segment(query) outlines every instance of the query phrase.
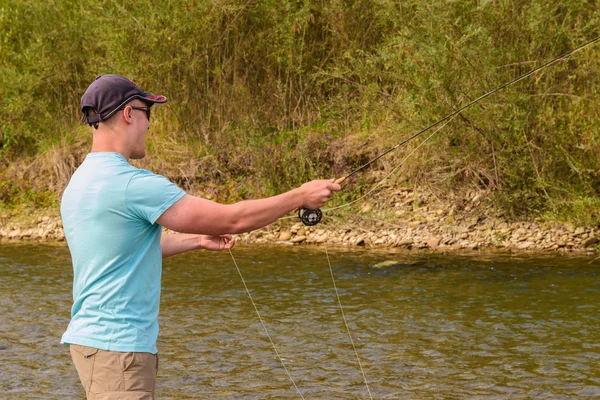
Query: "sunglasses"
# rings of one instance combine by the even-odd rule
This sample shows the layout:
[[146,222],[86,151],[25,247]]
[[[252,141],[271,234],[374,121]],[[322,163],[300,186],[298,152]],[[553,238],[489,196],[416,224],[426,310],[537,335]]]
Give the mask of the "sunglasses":
[[146,112],[147,117],[148,121],[150,121],[150,117],[151,113],[150,107],[146,106],[147,107],[143,107],[131,106],[132,109],[137,110],[141,110]]

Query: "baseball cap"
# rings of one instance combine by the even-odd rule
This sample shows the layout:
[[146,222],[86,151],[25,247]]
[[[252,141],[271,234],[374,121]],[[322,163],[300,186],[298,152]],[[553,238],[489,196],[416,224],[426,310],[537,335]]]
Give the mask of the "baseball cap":
[[[128,103],[135,99],[139,99],[145,102],[150,106],[155,103],[163,103],[167,102],[167,97],[160,95],[156,95],[145,92],[132,81],[122,76],[114,74],[99,75],[87,89],[81,98],[80,107],[84,115],[83,120],[89,124],[97,126],[97,122],[106,121],[111,117]],[[92,108],[96,113],[88,116],[87,109]]]

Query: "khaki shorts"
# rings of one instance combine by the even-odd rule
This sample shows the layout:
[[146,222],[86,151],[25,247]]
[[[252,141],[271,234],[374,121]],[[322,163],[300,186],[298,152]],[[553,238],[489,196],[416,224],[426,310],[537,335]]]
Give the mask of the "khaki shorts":
[[88,400],[155,400],[156,379],[158,367],[158,354],[135,352],[122,352],[106,351],[80,345],[70,344],[71,355],[83,386]]

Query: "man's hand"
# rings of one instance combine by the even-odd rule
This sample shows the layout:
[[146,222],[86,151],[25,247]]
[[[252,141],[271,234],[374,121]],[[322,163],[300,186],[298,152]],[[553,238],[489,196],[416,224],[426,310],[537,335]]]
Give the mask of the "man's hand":
[[329,180],[315,180],[305,183],[299,188],[303,190],[304,196],[303,207],[314,210],[321,207],[333,197],[334,193],[341,190],[340,184],[336,183],[334,179]]
[[235,238],[231,235],[222,235],[216,236],[204,235],[200,235],[200,247],[205,250],[214,251],[219,251],[229,249],[233,247],[235,243]]
[[203,249],[211,251],[216,251],[228,249],[234,246],[235,240],[230,234],[213,236],[197,234],[163,234],[161,237],[161,247],[163,258],[183,253],[194,250]]

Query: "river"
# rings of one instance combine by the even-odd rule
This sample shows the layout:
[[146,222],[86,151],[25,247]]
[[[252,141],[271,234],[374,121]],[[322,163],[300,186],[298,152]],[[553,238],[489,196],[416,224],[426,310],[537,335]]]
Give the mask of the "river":
[[[329,256],[345,316],[373,398],[380,399],[563,399],[600,396],[600,261],[589,264],[589,258],[548,255],[473,254],[457,256],[432,253],[330,248]],[[161,399],[300,399],[262,327],[229,253],[196,252],[165,259],[159,337],[160,360],[158,390]],[[238,246],[232,251],[268,331],[295,384],[306,399],[369,399],[369,394],[340,311],[324,248]],[[67,347],[58,343],[70,316],[72,280],[69,252],[64,245],[2,244],[0,252],[0,399],[84,399],[83,392],[69,357]],[[374,266],[385,260],[396,263],[382,269]]]

